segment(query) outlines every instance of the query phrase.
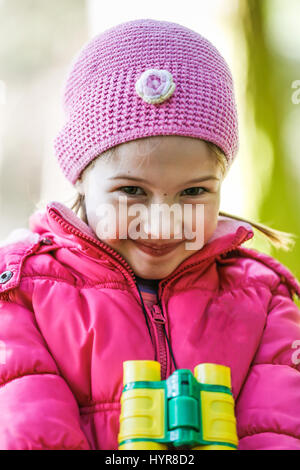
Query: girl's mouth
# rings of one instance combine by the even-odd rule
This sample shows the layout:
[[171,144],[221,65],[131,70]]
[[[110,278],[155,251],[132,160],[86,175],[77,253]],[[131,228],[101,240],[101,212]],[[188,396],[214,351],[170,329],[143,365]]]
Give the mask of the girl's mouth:
[[153,256],[162,256],[174,251],[179,245],[182,241],[181,242],[169,244],[169,245],[163,248],[157,248],[151,247],[148,245],[144,245],[143,243],[137,242],[136,243],[139,249],[144,252]]

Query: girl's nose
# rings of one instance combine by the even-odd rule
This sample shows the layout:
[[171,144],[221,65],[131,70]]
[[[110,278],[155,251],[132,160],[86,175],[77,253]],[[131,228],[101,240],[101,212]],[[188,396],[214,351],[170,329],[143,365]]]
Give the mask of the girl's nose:
[[178,207],[171,206],[171,207],[166,204],[161,204],[163,205],[156,204],[156,207],[151,207],[146,211],[142,221],[141,228],[147,238],[169,240],[174,238],[179,240],[182,239],[183,233],[183,229],[182,231],[183,224],[181,207],[177,205]]

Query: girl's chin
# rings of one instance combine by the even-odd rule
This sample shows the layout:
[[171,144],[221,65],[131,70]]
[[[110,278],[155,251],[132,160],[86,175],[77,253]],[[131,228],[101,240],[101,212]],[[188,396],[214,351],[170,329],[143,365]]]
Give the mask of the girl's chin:
[[159,256],[148,253],[142,250],[137,246],[138,244],[132,241],[124,240],[126,243],[108,243],[115,251],[119,252],[131,267],[137,276],[147,279],[162,279],[168,276],[187,258],[195,251],[186,251],[182,250],[182,244],[170,252]]
[[176,261],[173,256],[173,258],[171,261],[167,260],[164,263],[163,260],[156,257],[149,259],[137,260],[135,255],[131,263],[129,259],[129,264],[131,265],[133,270],[137,276],[146,279],[163,279],[169,276],[176,268],[180,264],[180,260]]

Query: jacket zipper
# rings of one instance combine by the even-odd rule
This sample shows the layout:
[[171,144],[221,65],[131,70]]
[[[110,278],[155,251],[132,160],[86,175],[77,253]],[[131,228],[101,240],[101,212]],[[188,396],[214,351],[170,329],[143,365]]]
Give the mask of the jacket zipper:
[[156,305],[152,305],[150,309],[152,322],[155,326],[156,330],[157,346],[157,352],[156,359],[160,362],[161,366],[161,380],[165,379],[167,374],[168,356],[168,351],[166,346],[166,342],[164,329],[165,329],[166,320],[160,307],[157,303]]

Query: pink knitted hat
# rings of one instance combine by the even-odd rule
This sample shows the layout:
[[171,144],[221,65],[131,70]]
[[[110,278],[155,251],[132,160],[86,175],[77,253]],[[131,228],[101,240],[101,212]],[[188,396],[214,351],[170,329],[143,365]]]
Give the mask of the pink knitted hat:
[[117,25],[96,36],[84,45],[72,62],[64,90],[64,105],[66,120],[54,143],[55,152],[62,170],[68,180],[74,184],[86,166],[98,155],[108,149],[121,143],[148,136],[161,135],[180,135],[193,137],[213,142],[223,150],[230,165],[236,155],[238,148],[238,124],[232,76],[227,64],[216,48],[206,39],[194,31],[177,23],[150,19],[139,19]]

